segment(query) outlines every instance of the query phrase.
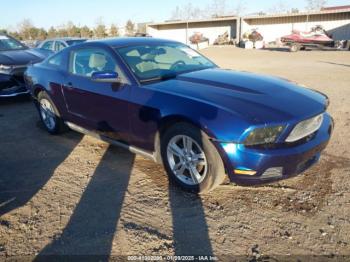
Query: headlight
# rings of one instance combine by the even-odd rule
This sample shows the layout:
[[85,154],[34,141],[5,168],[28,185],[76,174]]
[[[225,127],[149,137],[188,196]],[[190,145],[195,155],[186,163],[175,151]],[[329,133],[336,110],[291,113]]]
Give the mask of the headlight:
[[247,145],[254,145],[267,144],[275,142],[278,137],[284,129],[284,126],[275,126],[271,127],[267,127],[257,128],[251,131],[246,139],[245,138],[244,144]]
[[287,136],[286,142],[292,142],[297,141],[313,133],[319,129],[323,121],[323,113],[312,118],[303,121],[297,124],[292,131],[288,137]]
[[0,65],[0,73],[4,74],[8,74],[12,71],[13,67],[12,66],[4,65]]

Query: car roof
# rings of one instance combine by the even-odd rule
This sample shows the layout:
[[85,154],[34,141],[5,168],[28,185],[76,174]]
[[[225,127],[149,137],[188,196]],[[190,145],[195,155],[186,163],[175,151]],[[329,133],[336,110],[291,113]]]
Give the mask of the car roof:
[[100,43],[113,47],[122,47],[132,45],[156,44],[167,43],[180,43],[175,41],[166,39],[153,38],[149,37],[120,37],[116,38],[111,38],[96,40],[88,41],[88,43]]
[[48,41],[64,41],[79,40],[87,40],[87,38],[71,37],[64,37],[60,38],[53,38],[44,40],[45,42]]

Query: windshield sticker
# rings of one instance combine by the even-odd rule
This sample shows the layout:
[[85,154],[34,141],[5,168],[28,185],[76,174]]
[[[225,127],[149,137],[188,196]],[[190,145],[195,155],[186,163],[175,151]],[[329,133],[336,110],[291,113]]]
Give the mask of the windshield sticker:
[[192,57],[200,57],[200,55],[198,53],[191,49],[186,47],[182,47],[181,50],[189,56]]
[[10,39],[6,36],[4,36],[0,35],[0,40],[5,40]]

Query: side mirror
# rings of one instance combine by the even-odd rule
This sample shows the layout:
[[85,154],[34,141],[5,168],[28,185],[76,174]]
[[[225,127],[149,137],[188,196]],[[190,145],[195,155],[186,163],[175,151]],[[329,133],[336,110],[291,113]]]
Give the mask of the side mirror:
[[117,72],[109,71],[99,71],[101,72],[96,72],[92,73],[91,78],[93,81],[98,82],[103,82],[112,83],[119,82],[119,76]]

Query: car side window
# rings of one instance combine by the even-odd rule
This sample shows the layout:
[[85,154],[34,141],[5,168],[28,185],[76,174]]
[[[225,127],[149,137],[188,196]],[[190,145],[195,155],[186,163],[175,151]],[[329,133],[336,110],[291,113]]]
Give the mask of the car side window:
[[59,67],[62,65],[63,60],[63,56],[62,54],[58,54],[54,56],[49,59],[48,62],[51,66],[52,65]]
[[62,50],[67,47],[65,45],[64,43],[60,41],[56,41],[55,44],[55,51],[57,52]]
[[52,50],[53,45],[53,41],[47,41],[49,42],[45,42],[42,46],[41,48],[44,49],[48,50]]
[[122,72],[114,59],[109,53],[102,49],[89,48],[91,49],[79,49],[71,52],[70,61],[70,66],[69,70],[71,74],[89,77],[95,72],[109,71],[113,72],[117,72],[119,76],[122,76]]

